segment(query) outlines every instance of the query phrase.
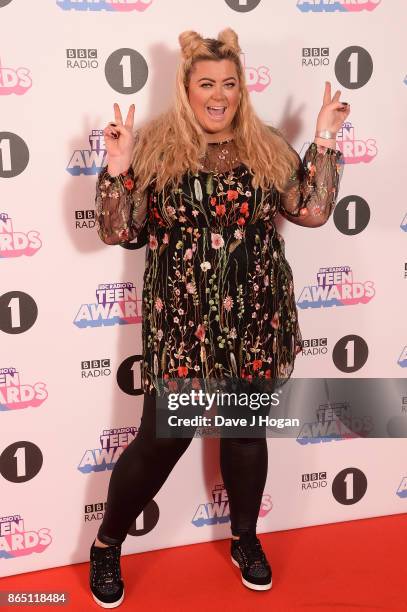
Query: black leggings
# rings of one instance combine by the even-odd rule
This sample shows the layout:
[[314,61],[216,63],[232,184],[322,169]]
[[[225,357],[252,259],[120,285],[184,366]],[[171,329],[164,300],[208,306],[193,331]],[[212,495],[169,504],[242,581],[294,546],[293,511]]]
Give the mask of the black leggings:
[[[192,438],[156,438],[156,396],[145,393],[141,422],[137,435],[120,456],[111,474],[104,517],[97,534],[98,539],[105,544],[115,544],[124,542],[129,529],[136,518],[162,487],[177,462],[191,443]],[[257,438],[242,438],[220,437],[220,465],[224,485],[228,494],[232,534],[238,536],[244,532],[255,531],[267,475],[268,461],[267,441],[265,437]]]

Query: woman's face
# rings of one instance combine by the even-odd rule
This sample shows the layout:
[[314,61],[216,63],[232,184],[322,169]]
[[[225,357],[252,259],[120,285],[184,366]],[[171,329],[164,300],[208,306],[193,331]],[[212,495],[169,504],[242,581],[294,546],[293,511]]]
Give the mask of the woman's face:
[[216,140],[226,138],[234,133],[231,125],[239,103],[240,95],[240,86],[236,66],[232,60],[224,59],[219,61],[211,60],[198,60],[191,69],[188,91],[189,102],[200,125],[207,134],[216,134]]

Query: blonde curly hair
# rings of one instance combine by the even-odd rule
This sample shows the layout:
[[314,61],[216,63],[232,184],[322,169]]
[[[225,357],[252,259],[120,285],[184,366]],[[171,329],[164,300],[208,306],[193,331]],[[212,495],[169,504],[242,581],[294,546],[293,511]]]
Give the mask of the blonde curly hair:
[[189,170],[195,173],[199,171],[199,158],[205,154],[207,144],[204,132],[196,119],[188,98],[188,89],[191,71],[196,62],[203,60],[219,61],[225,59],[233,61],[236,67],[241,92],[239,104],[233,120],[234,141],[237,148],[240,161],[249,168],[253,175],[252,183],[254,187],[270,188],[273,183],[277,190],[282,191],[297,161],[296,154],[277,130],[266,125],[257,115],[252,107],[246,84],[244,68],[240,58],[241,50],[236,32],[229,27],[220,32],[217,39],[203,37],[195,31],[184,31],[179,36],[181,55],[176,77],[175,102],[172,108],[150,122],[138,131],[132,164],[138,179],[139,189],[144,190],[154,180],[156,189],[161,191],[167,184],[176,187],[181,180],[183,174]]

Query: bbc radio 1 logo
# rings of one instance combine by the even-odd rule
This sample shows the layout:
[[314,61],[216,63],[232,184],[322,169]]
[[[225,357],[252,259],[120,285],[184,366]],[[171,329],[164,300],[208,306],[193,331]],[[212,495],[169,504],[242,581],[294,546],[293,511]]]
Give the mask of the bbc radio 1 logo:
[[[211,525],[227,523],[230,521],[230,512],[228,496],[226,489],[223,484],[217,484],[212,491],[212,495],[213,501],[206,502],[199,505],[191,521],[195,527],[202,527],[207,525]],[[269,513],[273,506],[270,494],[267,493],[263,493],[259,514],[260,519]]]
[[136,286],[131,282],[126,282],[122,283],[116,283],[100,284],[96,290],[96,303],[86,303],[81,305],[73,322],[78,328],[96,327],[117,325],[138,324],[142,322],[141,307],[142,299],[138,297]]
[[21,67],[16,68],[3,65],[0,57],[0,95],[11,95],[9,94],[22,95],[26,93],[32,86],[32,80],[29,68]]
[[[105,77],[107,82],[113,90],[119,93],[128,95],[136,93],[142,89],[147,82],[149,73],[148,65],[142,54],[131,48],[119,48],[112,52],[108,57],[105,63],[104,70]],[[66,68],[80,70],[95,69],[99,68],[98,55],[98,50],[95,48],[70,48],[66,50]]]
[[[135,536],[141,536],[145,535],[153,530],[157,524],[160,516],[159,508],[155,500],[153,499],[144,507],[142,512],[137,516],[128,530],[126,535]],[[84,510],[84,522],[87,523],[102,520],[106,509],[106,502],[98,502],[96,503],[86,504]]]
[[112,375],[111,374],[111,364],[110,359],[107,358],[103,359],[97,359],[85,361],[81,361],[81,377],[86,379],[93,378],[98,378]]
[[302,48],[302,67],[316,67],[329,66],[330,60],[329,56],[330,52],[328,47],[311,47],[313,48],[307,47],[309,48]]
[[[364,47],[353,45],[344,49],[337,55],[334,68],[336,77],[339,83],[344,87],[351,90],[360,88],[366,85],[370,79],[373,73],[373,60],[371,55]],[[325,67],[330,65],[330,49],[327,47],[304,47],[302,50],[302,67]]]
[[37,530],[33,529],[25,529],[24,520],[20,514],[15,515],[0,517],[0,558],[9,559],[25,556],[35,553],[43,553],[52,542],[51,529],[43,527]]
[[28,232],[16,231],[13,226],[12,218],[6,213],[0,211],[0,258],[12,258],[24,256],[34,256],[42,246],[42,243],[39,237],[39,232],[34,230],[29,230]]
[[328,353],[328,347],[327,338],[313,338],[309,339],[302,339],[302,356],[307,357],[311,356],[324,355]]
[[314,490],[320,488],[326,488],[327,484],[327,472],[314,472],[312,473],[305,473],[301,475],[301,490],[306,491]]
[[64,10],[93,11],[100,11],[123,12],[137,11],[141,12],[146,10],[152,4],[153,0],[57,0],[57,6]]
[[354,281],[352,269],[348,266],[338,266],[334,267],[326,267],[320,268],[316,275],[317,283],[313,285],[305,286],[302,290],[296,305],[303,309],[339,306],[348,306],[358,304],[366,304],[375,296],[374,282],[369,280],[361,282]]
[[86,474],[93,472],[99,472],[113,469],[117,461],[125,449],[135,438],[138,431],[137,427],[132,426],[128,427],[116,428],[104,430],[100,436],[100,447],[93,449],[86,449],[77,468],[81,473]]
[[297,7],[300,11],[305,12],[350,12],[373,11],[381,2],[381,0],[297,0]]
[[48,393],[46,387],[46,383],[42,382],[30,383],[23,383],[20,377],[19,371],[13,367],[0,368],[0,411],[20,410],[31,407],[36,408],[42,405],[44,401],[48,398]]
[[[142,89],[147,81],[149,73],[148,65],[142,54],[135,50],[130,48],[119,48],[112,52],[108,57],[105,63],[104,70],[105,77],[107,82],[113,90],[119,93],[128,95],[136,93]],[[98,50],[95,48],[68,48],[66,51],[66,68],[79,70],[96,69],[99,67],[98,56]]]
[[66,51],[66,67],[69,69],[95,69],[99,67],[98,60],[98,54],[97,49],[73,48],[67,48]]
[[362,417],[358,415],[354,417],[350,406],[348,402],[334,402],[319,405],[316,411],[316,417],[314,421],[304,423],[297,437],[297,442],[302,445],[326,443],[332,441],[339,441],[367,436],[373,427],[372,417],[369,414]]

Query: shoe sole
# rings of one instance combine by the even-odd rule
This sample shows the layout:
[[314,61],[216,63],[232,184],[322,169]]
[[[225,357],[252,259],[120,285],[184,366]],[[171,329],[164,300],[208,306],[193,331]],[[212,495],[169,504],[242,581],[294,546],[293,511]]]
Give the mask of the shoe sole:
[[123,602],[124,596],[124,591],[123,589],[123,593],[120,599],[115,602],[109,603],[104,602],[100,600],[92,593],[92,596],[96,603],[100,606],[106,608],[113,608],[117,607]]
[[[264,591],[262,590],[267,590],[271,589],[272,585],[272,580],[268,583],[264,585],[259,585],[254,583],[248,582],[241,574],[241,579],[243,584],[247,587],[253,590]],[[240,568],[239,563],[235,560],[233,556],[231,556],[232,563],[238,567],[240,571]]]

